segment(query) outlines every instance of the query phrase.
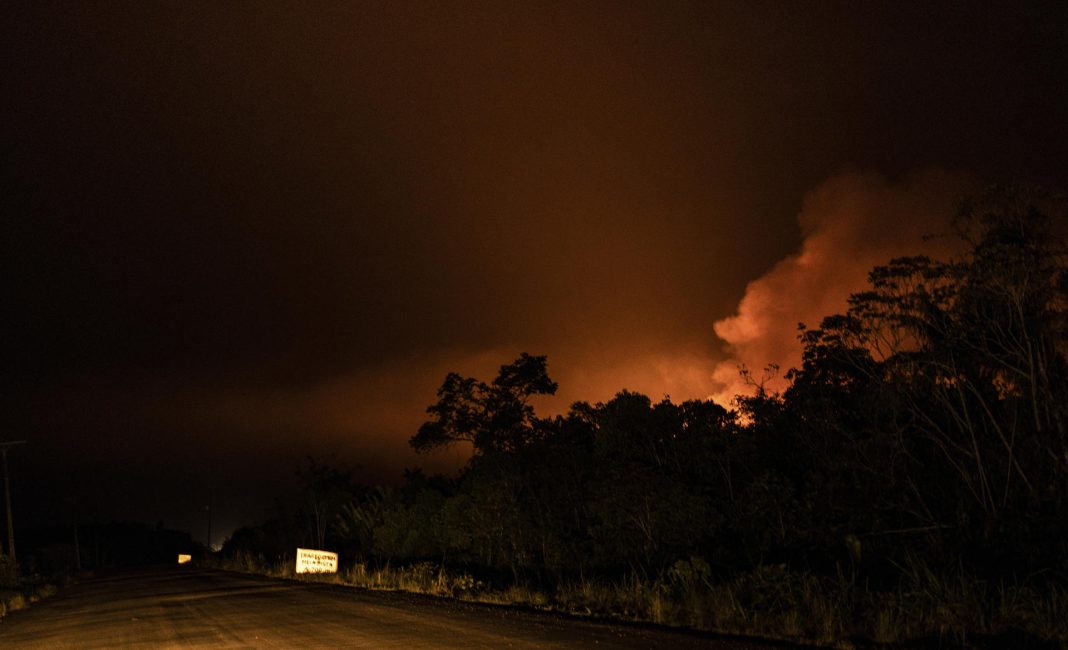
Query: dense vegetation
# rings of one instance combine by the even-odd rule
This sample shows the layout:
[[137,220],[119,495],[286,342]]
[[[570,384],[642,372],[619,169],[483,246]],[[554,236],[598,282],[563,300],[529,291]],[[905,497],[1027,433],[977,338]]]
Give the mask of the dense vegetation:
[[[523,585],[564,606],[726,630],[828,640],[857,636],[885,640],[927,635],[1014,634],[1066,639],[1068,564],[1068,259],[1056,231],[1064,226],[1063,204],[1019,189],[999,189],[963,207],[955,224],[964,251],[954,259],[900,258],[870,272],[870,290],[851,296],[848,312],[828,317],[816,329],[800,328],[804,363],[787,373],[790,388],[776,395],[755,384],[755,395],[738,397],[730,409],[706,400],[671,403],[624,391],[605,403],[575,403],[564,416],[539,417],[531,401],[556,390],[544,357],[523,354],[489,381],[449,374],[411,445],[426,454],[452,444],[470,445],[471,459],[456,479],[409,472],[402,488],[359,487],[348,473],[314,461],[301,470],[310,497],[307,512],[236,532],[224,548],[228,554],[279,560],[300,543],[335,549],[361,570],[392,565],[444,567],[471,580],[452,592]],[[603,603],[598,589],[616,594]]]

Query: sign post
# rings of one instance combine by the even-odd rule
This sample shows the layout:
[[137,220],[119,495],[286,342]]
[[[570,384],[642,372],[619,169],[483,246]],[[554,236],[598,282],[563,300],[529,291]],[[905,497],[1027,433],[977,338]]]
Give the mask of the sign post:
[[309,549],[297,548],[296,563],[296,573],[336,573],[338,565],[338,554],[326,551]]

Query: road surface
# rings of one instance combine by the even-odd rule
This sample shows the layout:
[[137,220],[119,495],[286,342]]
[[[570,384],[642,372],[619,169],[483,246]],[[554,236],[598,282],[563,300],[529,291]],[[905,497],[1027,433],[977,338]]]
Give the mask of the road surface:
[[646,648],[750,650],[783,646],[755,642],[717,639],[636,626],[603,624],[547,614],[397,593],[373,592],[328,585],[275,580],[256,576],[175,566],[122,572],[96,577],[62,590],[55,596],[0,620],[0,649],[118,648],[444,648],[467,649]]

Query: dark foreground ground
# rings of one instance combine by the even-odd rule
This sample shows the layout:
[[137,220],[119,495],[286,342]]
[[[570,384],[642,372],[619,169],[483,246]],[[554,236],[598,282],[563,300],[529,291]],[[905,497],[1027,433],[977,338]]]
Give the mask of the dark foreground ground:
[[61,591],[57,596],[0,620],[0,648],[381,648],[645,648],[749,650],[784,646],[743,640],[718,639],[642,627],[596,623],[547,614],[394,593],[370,592],[327,585],[282,581],[255,576],[175,566],[114,573],[90,579]]

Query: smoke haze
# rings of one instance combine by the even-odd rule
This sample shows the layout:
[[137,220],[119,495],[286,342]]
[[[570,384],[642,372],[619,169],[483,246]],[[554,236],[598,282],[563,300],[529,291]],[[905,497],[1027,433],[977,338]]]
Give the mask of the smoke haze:
[[[744,388],[736,368],[797,363],[796,325],[842,309],[871,266],[924,248],[921,235],[940,232],[969,179],[960,173],[914,170],[937,167],[967,170],[983,183],[1023,178],[1053,187],[1063,183],[1068,149],[1068,86],[1061,33],[1045,14],[1008,5],[961,13],[959,6],[899,3],[543,2],[263,3],[77,3],[15,0],[1,5],[6,95],[0,123],[8,149],[0,195],[5,341],[0,408],[9,437],[24,440],[12,478],[27,522],[77,515],[196,523],[210,492],[217,512],[248,523],[265,513],[277,493],[295,495],[293,469],[309,453],[358,466],[364,481],[400,481],[405,466],[450,472],[464,462],[464,449],[419,457],[407,446],[447,371],[487,379],[522,352],[546,355],[560,394],[537,404],[542,414],[563,413],[574,400],[605,401],[623,388],[677,401],[712,396],[722,403]],[[834,174],[845,165],[880,172]]]
[[936,170],[915,173],[896,183],[876,173],[846,173],[829,179],[807,195],[798,217],[804,238],[799,251],[776,263],[769,271],[749,284],[734,314],[713,324],[716,335],[726,343],[729,358],[717,364],[713,373],[716,400],[725,404],[735,395],[752,391],[739,374],[739,367],[747,367],[756,381],[763,379],[765,367],[775,364],[781,370],[769,374],[765,388],[778,391],[785,387],[784,372],[801,363],[797,324],[818,327],[823,317],[844,311],[850,294],[864,289],[869,270],[898,256],[922,254],[934,256],[951,252],[955,242],[948,229],[959,200],[976,185],[967,174]]

